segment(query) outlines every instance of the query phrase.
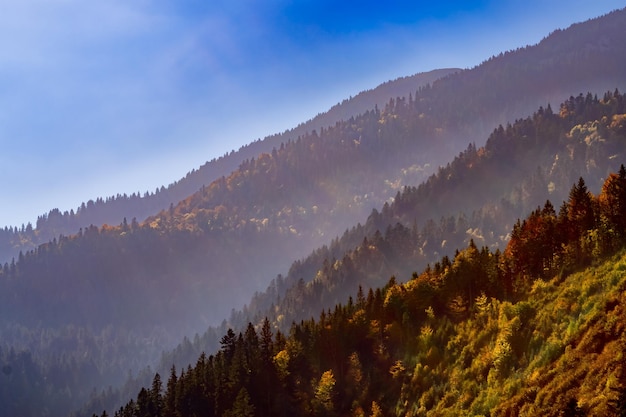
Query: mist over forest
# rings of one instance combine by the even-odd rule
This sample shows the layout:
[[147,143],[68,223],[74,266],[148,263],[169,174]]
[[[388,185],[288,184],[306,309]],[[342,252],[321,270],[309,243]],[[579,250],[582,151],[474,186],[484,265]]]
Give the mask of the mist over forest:
[[[0,230],[0,416],[205,415],[489,415],[583,413],[566,415],[610,415],[625,410],[626,369],[609,355],[624,346],[623,273],[626,230],[626,45],[623,41],[626,13],[624,9],[548,34],[540,43],[495,55],[472,69],[441,69],[391,80],[348,99],[290,130],[258,140],[192,170],[182,179],[147,193],[96,198],[67,213],[54,208],[32,224]],[[571,372],[581,377],[563,382],[555,374]]]

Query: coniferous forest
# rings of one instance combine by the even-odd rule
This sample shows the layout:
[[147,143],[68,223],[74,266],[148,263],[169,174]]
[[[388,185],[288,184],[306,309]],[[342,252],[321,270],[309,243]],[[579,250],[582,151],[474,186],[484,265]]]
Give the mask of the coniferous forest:
[[316,318],[293,323],[287,333],[274,332],[268,318],[257,327],[251,324],[237,334],[229,329],[220,341],[221,347],[214,355],[201,354],[194,366],[178,371],[173,365],[166,382],[157,372],[150,387],[142,388],[137,397],[118,410],[116,416],[174,416],[213,415],[217,416],[350,415],[621,415],[625,408],[626,383],[623,353],[624,310],[622,305],[626,282],[626,168],[622,165],[619,172],[610,174],[597,197],[589,192],[583,178],[571,187],[568,200],[562,203],[557,213],[550,200],[514,225],[509,243],[503,252],[477,247],[473,240],[451,258],[446,256],[403,283],[392,276],[384,287],[357,292],[356,297],[323,312]]
[[446,69],[391,81],[343,102],[293,129],[255,142],[190,172],[184,179],[153,192],[95,199],[65,214],[54,208],[32,225],[0,229],[0,363],[0,416],[277,416],[296,415],[361,416],[528,415],[626,415],[625,323],[626,263],[626,44],[622,41],[626,10],[620,10],[552,33],[538,44],[494,56],[471,70]]

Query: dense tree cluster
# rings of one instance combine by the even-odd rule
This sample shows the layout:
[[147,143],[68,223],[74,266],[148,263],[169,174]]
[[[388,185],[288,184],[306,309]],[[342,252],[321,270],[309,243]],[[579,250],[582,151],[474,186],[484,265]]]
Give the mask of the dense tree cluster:
[[[593,189],[600,190],[603,181],[611,171],[620,168],[613,156],[623,152],[624,136],[623,126],[624,96],[617,92],[609,92],[601,100],[590,95],[573,97],[563,104],[562,108],[578,108],[577,115],[564,110],[555,115],[550,108],[538,110],[533,116],[496,129],[482,149],[471,145],[449,164],[418,187],[407,187],[396,195],[391,204],[384,204],[381,211],[374,209],[365,223],[348,230],[339,238],[315,251],[308,257],[293,263],[287,275],[274,281],[265,292],[256,294],[243,310],[232,315],[228,324],[242,330],[248,321],[259,323],[264,316],[284,325],[316,315],[318,311],[343,300],[360,285],[366,288],[382,285],[381,276],[406,275],[443,255],[453,256],[455,248],[464,247],[472,238],[480,245],[504,248],[512,228],[514,235],[519,229],[511,220],[533,209],[550,198],[568,199],[569,186],[583,172],[593,179]],[[601,118],[588,123],[580,121],[592,116]],[[551,165],[549,173],[539,167]]]
[[[563,104],[562,108],[578,108],[577,114],[601,119],[587,123],[570,111],[552,112],[551,108],[539,109],[533,116],[495,130],[483,149],[472,145],[420,187],[410,187],[397,194],[393,202],[373,211],[363,225],[357,225],[304,259],[294,262],[287,275],[277,277],[264,292],[257,293],[242,310],[232,312],[228,321],[185,343],[163,356],[159,368],[164,373],[173,362],[181,367],[193,362],[202,351],[212,352],[218,345],[219,337],[229,327],[243,331],[249,321],[259,326],[265,316],[285,334],[291,323],[315,317],[318,312],[345,300],[348,294],[355,294],[360,286],[366,288],[383,286],[388,276],[408,276],[444,255],[452,257],[456,248],[464,247],[472,240],[479,246],[488,245],[492,251],[504,248],[512,235],[516,243],[522,224],[516,224],[511,220],[530,210],[535,212],[525,221],[529,224],[548,222],[543,234],[551,236],[556,223],[556,214],[551,206],[532,210],[550,198],[568,198],[569,186],[583,172],[593,179],[593,190],[600,190],[604,178],[619,167],[613,155],[623,152],[624,134],[621,115],[624,110],[623,96],[618,92],[609,92],[601,99],[589,95],[573,97]],[[557,240],[522,248],[527,257],[543,256],[561,243]],[[557,251],[556,257],[545,260],[545,265],[533,263],[532,273],[555,270],[556,262],[565,255]],[[524,258],[511,267],[520,273]],[[458,214],[458,207],[474,212]],[[550,172],[537,167],[551,164]],[[615,181],[610,181],[604,186],[615,188]],[[508,287],[509,294],[515,284],[510,282]],[[438,216],[427,220],[427,216]]]
[[[287,336],[279,332],[274,336],[267,318],[258,331],[250,323],[244,332],[236,334],[230,329],[221,340],[221,348],[214,356],[201,355],[197,363],[178,374],[173,367],[166,388],[162,390],[158,373],[151,390],[142,389],[137,397],[117,412],[116,416],[271,415],[370,415],[381,410],[386,414],[411,412],[422,416],[435,407],[450,408],[458,395],[433,376],[451,378],[456,370],[440,368],[446,364],[472,363],[472,355],[458,338],[463,335],[462,326],[471,326],[473,321],[488,323],[494,312],[501,311],[493,336],[490,364],[483,364],[476,382],[486,381],[483,388],[507,377],[525,363],[534,361],[537,353],[528,348],[534,341],[529,320],[540,315],[526,300],[540,281],[557,276],[563,267],[580,268],[609,255],[625,245],[623,221],[626,213],[610,218],[611,209],[598,201],[626,201],[626,187],[610,185],[626,183],[626,171],[622,165],[620,173],[609,176],[598,198],[589,193],[582,179],[572,187],[569,198],[557,216],[550,201],[516,226],[511,241],[503,254],[479,248],[472,242],[451,259],[445,257],[403,285],[391,278],[385,287],[358,293],[356,299],[322,312],[318,320],[304,320],[292,325]],[[478,385],[472,398],[463,399],[467,407],[477,411],[490,406],[482,397]],[[571,397],[551,405],[549,414],[571,408]],[[609,402],[597,405],[600,410],[610,410]],[[604,341],[617,340],[620,334],[615,334]],[[556,361],[558,354],[546,361]]]
[[[332,200],[321,185],[344,168],[332,168],[330,161],[340,161],[353,154],[361,155],[363,166],[375,167],[380,153],[376,121],[369,140],[364,135],[358,143],[323,138],[346,137],[357,133],[344,125],[289,143],[274,152],[246,162],[232,175],[218,181],[188,199],[141,224],[133,220],[114,227],[88,227],[75,236],[62,237],[18,257],[0,270],[3,320],[31,330],[44,316],[50,332],[68,322],[96,333],[112,325],[120,335],[131,330],[151,340],[154,348],[189,331],[176,324],[182,321],[192,326],[198,323],[197,311],[208,313],[208,307],[222,308],[222,318],[234,303],[228,296],[229,287],[238,293],[255,277],[259,280],[270,273],[261,273],[265,260],[278,258],[317,233],[309,224],[329,222],[327,201]],[[382,276],[404,276],[474,239],[480,244],[496,245],[506,241],[506,228],[517,213],[549,196],[558,196],[563,182],[590,166],[592,177],[602,178],[613,166],[623,140],[624,97],[616,91],[602,98],[572,97],[562,108],[578,108],[577,112],[542,109],[529,118],[496,130],[482,149],[472,145],[420,187],[409,187],[397,193],[392,203],[373,211],[363,226],[357,226],[309,258],[295,263],[275,291],[255,296],[243,312],[232,315],[230,325],[242,330],[248,321],[258,323],[264,315],[286,332],[292,320],[308,319],[322,309],[342,301],[360,285],[366,288],[380,286]],[[365,114],[361,120],[410,120],[390,115],[410,112],[410,100],[391,102],[386,110]],[[180,359],[170,358],[172,363],[188,363],[190,356],[215,344],[205,335]],[[550,174],[536,170],[544,154],[554,158]],[[40,347],[24,344],[17,332],[4,334],[17,336],[4,342],[37,351]],[[244,194],[261,201],[264,195],[273,196],[263,205],[245,205]],[[599,120],[583,122],[578,114],[598,116]],[[479,187],[491,177],[500,180],[491,187]],[[304,190],[293,195],[285,192],[284,188]],[[238,287],[223,286],[245,278]],[[458,207],[475,212],[458,215]],[[177,335],[168,330],[168,322],[177,328]],[[300,179],[291,174],[301,169],[304,174]],[[352,200],[346,198],[346,218]],[[218,293],[220,301],[206,302]],[[401,142],[393,133],[388,140]]]
[[[12,254],[31,249],[61,234],[68,235],[90,225],[117,224],[123,217],[143,219],[185,198],[217,178],[228,175],[244,160],[266,153],[288,141],[373,109],[375,104],[382,108],[390,97],[403,97],[414,104],[416,115],[430,119],[429,123],[446,132],[462,132],[440,148],[448,151],[444,158],[432,159],[431,166],[445,162],[450,151],[457,152],[469,141],[481,141],[494,126],[533,111],[538,106],[550,101],[559,102],[573,91],[600,91],[617,87],[626,88],[621,69],[626,65],[626,50],[622,40],[625,10],[619,10],[602,17],[554,32],[537,45],[529,46],[495,56],[471,70],[459,71],[441,70],[398,79],[361,94],[288,131],[258,140],[220,158],[212,160],[166,188],[162,186],[153,193],[122,195],[91,201],[74,210],[63,212],[53,210],[39,218],[36,226],[8,227],[0,231],[0,260],[8,259]],[[412,124],[422,123],[417,118]]]
[[252,159],[264,153],[269,153],[282,144],[316,130],[333,125],[338,121],[345,120],[375,108],[377,104],[383,106],[390,97],[403,97],[415,92],[419,88],[455,71],[451,69],[443,69],[401,78],[386,83],[372,90],[365,91],[352,98],[341,103],[292,129],[250,143],[221,157],[212,159],[197,169],[193,169],[183,178],[166,187],[162,186],[153,192],[122,194],[105,198],[97,198],[82,204],[75,210],[62,211],[54,209],[38,217],[34,226],[29,223],[20,227],[6,227],[0,230],[0,261],[4,261],[17,254],[21,251],[25,252],[62,235],[75,234],[81,228],[86,228],[92,225],[116,224],[123,218],[136,218],[140,221],[186,198],[217,179],[237,170],[242,161]]
[[[599,99],[591,94],[570,97],[555,113],[549,105],[527,118],[506,125],[512,114],[524,114],[560,92],[538,87],[538,74],[560,74],[553,84],[569,92],[598,87],[597,81],[623,86],[622,74],[613,74],[625,55],[621,39],[625,10],[609,14],[600,30],[596,21],[551,35],[542,44],[499,56],[472,70],[463,71],[328,127],[302,133],[260,154],[263,140],[253,143],[244,162],[232,155],[220,160],[223,174],[205,177],[205,169],[190,173],[185,184],[208,184],[182,201],[166,188],[153,193],[165,210],[139,223],[143,215],[120,216],[129,207],[136,209],[153,197],[136,194],[89,202],[72,214],[53,210],[35,225],[0,230],[0,247],[20,254],[0,267],[0,327],[4,352],[28,352],[39,370],[20,387],[55,385],[46,364],[61,356],[69,375],[63,398],[83,398],[86,387],[108,381],[102,364],[115,357],[115,369],[138,369],[137,355],[148,359],[181,335],[221,320],[232,307],[243,304],[275,274],[370,213],[366,221],[295,264],[286,276],[277,278],[266,293],[258,293],[241,312],[232,313],[231,322],[185,342],[165,359],[184,364],[201,349],[211,352],[228,324],[244,333],[247,321],[259,326],[265,316],[286,335],[291,322],[306,320],[363,288],[380,286],[391,275],[406,276],[441,257],[439,269],[455,265],[454,249],[473,243],[479,255],[500,257],[495,248],[506,243],[512,228],[513,242],[522,248],[532,233],[549,234],[548,228],[574,224],[586,218],[593,227],[568,228],[567,239],[579,239],[577,245],[564,248],[559,241],[544,241],[540,247],[524,247],[527,258],[508,265],[511,276],[553,273],[559,264],[566,270],[573,268],[572,259],[589,259],[618,244],[623,234],[611,226],[619,218],[621,174],[614,174],[599,199],[589,198],[594,215],[593,223],[586,210],[554,212],[547,206],[515,228],[511,221],[549,199],[557,201],[565,197],[572,181],[584,174],[590,190],[598,190],[624,154],[625,120],[624,96],[616,90]],[[311,388],[320,398],[311,406],[320,412],[329,405],[343,373],[319,368],[318,385]],[[495,125],[494,121],[502,122],[482,148],[472,144],[421,186],[402,188],[405,184],[418,184],[437,166]],[[118,226],[86,226],[64,235],[61,230],[89,220],[112,214]],[[477,289],[471,286],[471,295],[446,302],[446,307],[460,315],[473,305]],[[524,281],[508,280],[505,297],[524,287]],[[243,411],[252,391],[231,393],[241,400]],[[589,72],[589,57],[605,63]],[[578,192],[577,206],[585,207],[585,192]],[[32,389],[32,393],[53,392],[55,388]],[[548,259],[541,250],[558,248]],[[373,410],[385,409],[384,403],[367,406]],[[98,370],[89,376],[79,369]]]

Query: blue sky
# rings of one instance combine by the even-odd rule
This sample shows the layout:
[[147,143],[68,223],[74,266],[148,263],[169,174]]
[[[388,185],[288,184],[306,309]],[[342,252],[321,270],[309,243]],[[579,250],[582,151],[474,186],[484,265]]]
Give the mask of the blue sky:
[[163,0],[1,0],[0,5],[0,186],[4,195],[0,209],[0,226],[32,222],[52,208],[75,209],[81,202],[120,193],[144,192],[173,182],[201,164],[249,142],[292,127],[352,95],[393,78],[444,67],[472,68],[496,53],[538,42],[552,31],[624,6],[623,2],[610,0],[492,1],[460,2],[376,1],[196,0],[167,1]]

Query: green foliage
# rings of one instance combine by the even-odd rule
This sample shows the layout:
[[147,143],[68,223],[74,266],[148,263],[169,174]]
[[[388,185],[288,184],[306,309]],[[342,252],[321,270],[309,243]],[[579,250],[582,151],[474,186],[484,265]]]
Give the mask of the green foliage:
[[[443,364],[458,360],[441,346],[449,346],[482,385],[505,380],[540,353],[545,366],[567,350],[564,344],[546,347],[522,317],[539,306],[517,312],[514,308],[539,281],[560,273],[560,279],[623,246],[624,230],[621,215],[624,171],[611,176],[597,200],[586,188],[597,190],[623,150],[625,99],[617,90],[601,98],[582,94],[565,101],[557,113],[540,107],[532,116],[495,129],[483,148],[472,145],[420,186],[401,189],[401,184],[418,184],[431,167],[447,161],[449,148],[461,150],[458,138],[478,137],[476,125],[491,127],[500,114],[518,115],[521,104],[545,98],[545,81],[556,87],[564,79],[588,81],[570,88],[575,92],[621,65],[623,11],[584,27],[597,35],[601,25],[602,47],[581,48],[571,41],[562,60],[551,49],[564,34],[555,32],[539,47],[493,59],[477,68],[420,89],[414,97],[400,98],[324,129],[298,136],[265,154],[252,153],[243,163],[181,202],[162,192],[167,209],[143,222],[121,220],[119,226],[88,226],[71,236],[59,236],[60,226],[77,228],[77,214],[52,211],[34,227],[0,231],[7,245],[28,248],[0,271],[0,323],[4,344],[32,351],[32,367],[17,387],[40,398],[85,399],[92,385],[119,382],[106,373],[141,366],[133,357],[154,358],[161,346],[224,316],[233,306],[249,300],[240,288],[260,287],[265,278],[341,231],[373,206],[383,207],[339,239],[292,266],[289,276],[255,299],[225,326],[184,344],[164,359],[166,371],[173,362],[186,364],[203,350],[214,352],[228,324],[243,334],[209,366],[201,360],[203,371],[185,370],[165,399],[182,414],[231,411],[244,384],[255,412],[269,415],[277,410],[311,413],[316,381],[330,368],[337,381],[336,408],[342,413],[379,404],[384,411],[422,412],[430,406],[446,409],[458,399],[469,407],[478,396],[482,413],[501,397],[492,392],[483,395],[479,383],[458,383],[451,392],[435,381],[447,379]],[[554,308],[555,318],[578,314],[557,329],[569,338],[586,325],[581,317],[603,310],[588,300],[605,289],[596,282],[583,289],[587,299]],[[582,174],[589,182],[576,184],[558,216],[547,204],[513,230],[510,247],[502,254],[478,246],[504,244],[512,220],[548,199],[567,196],[567,187]],[[308,319],[340,303],[358,287],[382,287],[387,276],[405,277],[424,269],[405,285],[392,282],[355,306],[350,303],[328,312],[319,328]],[[292,322],[297,324],[287,339],[265,337],[264,361],[254,353],[258,346],[246,325],[265,317],[285,333]],[[368,389],[358,397],[349,381],[349,355],[357,352]],[[80,208],[81,222],[104,205],[130,199],[122,196]],[[127,411],[160,402],[151,396],[147,389]],[[478,321],[487,327],[456,334],[456,327]],[[387,371],[400,360],[407,368],[393,379]],[[407,383],[416,368],[423,392]],[[274,400],[263,388],[275,383],[281,388]],[[520,62],[530,52],[540,54],[539,63]],[[612,271],[606,282],[618,283],[621,271]],[[616,331],[618,320],[612,316],[605,331]],[[546,319],[539,321],[549,339],[551,325]],[[611,88],[624,77],[619,72],[610,78]],[[541,290],[548,293],[562,282],[557,280]],[[506,383],[510,395],[521,385]],[[607,64],[588,69],[589,62]],[[241,410],[248,410],[243,393]],[[452,258],[454,248],[466,247]],[[462,339],[469,348],[458,349]]]
[[313,401],[313,406],[316,414],[326,416],[334,415],[335,404],[334,406],[335,389],[336,381],[331,369],[323,373],[315,390],[315,397]]
[[[576,264],[580,271],[566,276],[537,268],[531,262],[544,263],[545,257],[530,258],[522,249],[507,250],[500,258],[470,242],[467,248],[458,252],[453,260],[441,261],[445,268],[428,269],[404,284],[392,277],[384,288],[365,298],[361,292],[356,305],[352,300],[323,313],[318,321],[308,320],[292,325],[288,338],[264,343],[275,348],[261,350],[256,330],[250,325],[238,336],[231,330],[223,337],[221,351],[177,376],[172,374],[164,398],[158,397],[160,383],[156,377],[151,390],[144,390],[117,415],[124,417],[127,409],[140,410],[149,409],[150,403],[169,404],[175,395],[175,408],[182,416],[202,412],[208,415],[251,415],[262,409],[264,415],[364,415],[368,408],[372,415],[584,415],[604,415],[621,409],[626,385],[619,379],[624,372],[623,351],[626,317],[625,275],[621,273],[626,260],[626,252],[603,251],[592,262],[581,259]],[[528,267],[508,272],[519,285],[514,293],[505,298],[494,283],[485,278],[489,272],[518,262],[517,257],[525,257]],[[577,232],[563,238],[561,246],[577,248],[581,240]],[[586,222],[584,215],[568,219],[569,231]],[[415,297],[423,290],[420,283],[431,283],[431,297]],[[275,383],[271,387],[262,383],[264,375],[276,375]],[[564,258],[552,256],[555,272],[564,264]],[[547,214],[535,211],[530,217],[547,215],[559,221],[551,210],[544,210]],[[595,223],[579,230],[594,232]],[[593,219],[600,206],[592,203]],[[265,320],[263,333],[270,334]],[[609,247],[625,246],[619,241]],[[535,239],[544,239],[539,232]]]
[[[230,324],[243,331],[248,320],[259,324],[264,310],[271,323],[285,333],[292,322],[298,323],[343,300],[346,293],[354,292],[359,285],[369,287],[382,286],[381,277],[393,275],[407,276],[446,249],[442,246],[468,246],[451,258],[444,256],[404,285],[391,281],[385,289],[359,299],[361,313],[354,316],[350,327],[354,338],[369,338],[380,360],[387,361],[398,357],[407,349],[424,348],[410,364],[419,362],[432,368],[445,354],[432,342],[449,343],[439,319],[449,320],[449,327],[469,319],[489,322],[494,311],[475,317],[476,308],[484,308],[486,299],[518,301],[542,279],[575,270],[623,245],[619,215],[610,212],[608,201],[620,201],[619,173],[608,177],[604,190],[597,198],[589,193],[583,180],[570,189],[570,198],[557,214],[549,201],[513,228],[509,244],[503,253],[478,247],[473,238],[495,223],[489,211],[471,217],[442,217],[438,224],[429,220],[420,230],[414,218],[455,204],[459,189],[467,187],[474,172],[491,173],[508,153],[495,153],[500,141],[511,141],[532,127],[541,146],[520,149],[517,158],[526,150],[529,161],[553,147],[572,140],[564,132],[552,145],[547,134],[565,130],[575,120],[540,113],[494,133],[485,149],[472,147],[420,188],[407,188],[380,212],[374,211],[365,225],[356,227],[303,261],[294,263],[288,277],[275,280],[266,293],[252,300],[247,311],[232,316]],[[184,258],[195,254],[202,269],[220,273],[210,257],[201,256],[204,243],[223,249],[212,254],[225,259],[239,253],[222,234],[224,225],[239,224],[222,209],[198,209],[189,201],[139,227],[124,226],[86,229],[81,235],[63,238],[24,255],[14,264],[5,266],[1,273],[3,320],[15,319],[19,314],[12,307],[17,300],[25,301],[36,294],[56,294],[61,296],[40,297],[35,309],[18,319],[29,324],[39,316],[58,310],[57,321],[75,320],[96,330],[124,316],[126,327],[146,330],[145,321],[178,323],[194,305],[207,305],[190,265],[178,282],[192,283],[193,292],[183,293],[167,274],[172,262],[182,266]],[[506,376],[525,353],[521,347],[527,342],[539,343],[520,321],[520,331],[500,339],[500,346],[475,346],[462,354],[466,361],[473,355],[483,355],[472,371],[486,380]],[[178,348],[176,364],[185,364],[203,350],[214,351],[222,327]],[[591,100],[580,108],[594,107],[601,113],[622,106],[623,96],[610,94],[603,100]],[[290,349],[286,367],[274,370],[288,384],[294,382],[293,368],[304,355]],[[195,197],[208,204],[230,186],[226,179]],[[136,261],[138,255],[155,284],[144,289],[142,276],[128,276]],[[103,307],[102,293],[113,292],[122,284],[125,289],[116,300],[117,308]],[[606,142],[621,140],[609,117],[603,119]],[[426,405],[443,395],[451,402],[451,395],[428,389],[423,401]],[[412,391],[398,378],[388,389],[408,395]],[[244,165],[245,170],[264,168],[272,160],[265,158]],[[212,216],[210,231],[195,227],[196,223],[205,214]],[[74,285],[76,276],[88,274],[95,264],[100,266],[89,281]],[[504,181],[494,188],[494,196],[512,186]],[[162,290],[168,290],[168,309],[161,308]],[[84,294],[77,303],[67,302],[77,289]],[[326,353],[336,355],[345,353],[345,349],[327,348]],[[575,332],[578,324],[572,321],[562,331]],[[244,367],[230,373],[229,380],[237,380]],[[254,404],[257,410],[270,408],[269,401]],[[342,400],[339,406],[352,408],[354,401]],[[183,243],[172,246],[164,234]],[[269,250],[280,251],[280,246],[262,245]],[[598,286],[590,286],[585,293],[598,292]],[[365,398],[358,399],[359,407],[366,409]],[[95,366],[105,370],[104,357]],[[492,333],[483,333],[479,340],[487,340]],[[378,227],[393,223],[381,234]],[[467,197],[464,206],[472,207],[471,197]],[[548,361],[558,350],[544,354]],[[160,369],[167,370],[173,361],[168,361]],[[316,276],[310,283],[300,278]],[[575,311],[585,311],[585,302]],[[429,326],[434,334],[425,337]],[[260,252],[254,256],[274,257]],[[262,236],[275,233],[264,229]],[[305,397],[313,397],[312,387]],[[496,363],[497,373],[489,367]],[[291,245],[281,238],[281,245]],[[91,348],[98,353],[96,342]],[[50,277],[40,281],[37,276]]]
[[255,413],[254,412],[255,410],[254,405],[251,404],[250,397],[246,389],[242,388],[239,392],[233,404],[232,408],[225,412],[224,417],[254,417]]

